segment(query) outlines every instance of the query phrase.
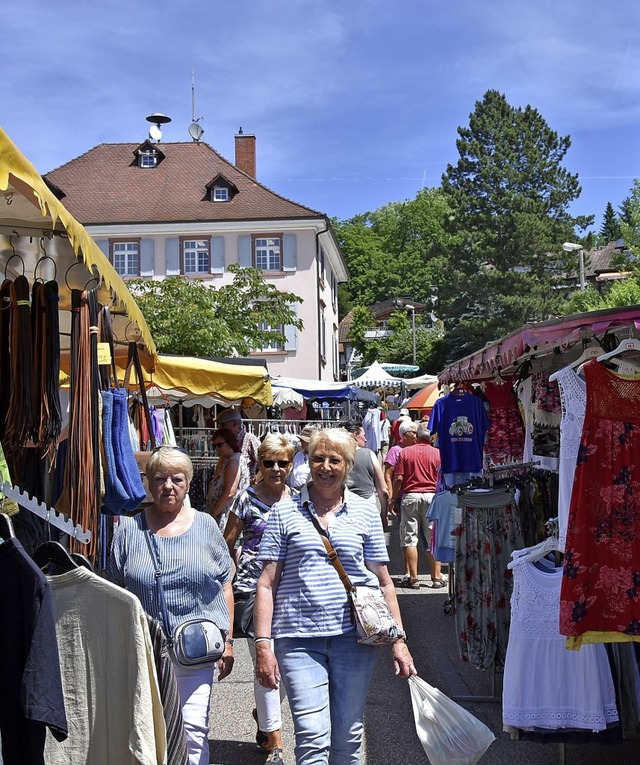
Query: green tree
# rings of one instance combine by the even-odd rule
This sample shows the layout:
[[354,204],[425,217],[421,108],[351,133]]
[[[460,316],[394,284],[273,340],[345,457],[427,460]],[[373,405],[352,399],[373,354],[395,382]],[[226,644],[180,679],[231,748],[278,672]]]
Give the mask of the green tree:
[[489,89],[470,116],[469,126],[458,128],[458,163],[448,166],[442,178],[442,187],[452,211],[450,226],[456,237],[456,250],[447,273],[446,294],[441,294],[438,312],[447,324],[448,358],[454,359],[474,350],[525,323],[540,320],[558,312],[562,301],[553,287],[559,274],[567,270],[577,271],[576,253],[562,253],[561,244],[592,223],[592,218],[570,216],[569,205],[581,192],[577,177],[561,165],[570,146],[570,137],[561,137],[551,129],[537,110],[528,105],[523,109],[510,106],[503,94]]
[[368,306],[398,295],[411,295],[413,300],[426,303],[430,300],[432,287],[439,289],[448,282],[449,255],[454,249],[455,238],[447,229],[448,218],[451,213],[445,198],[439,189],[424,189],[417,194],[415,199],[404,202],[393,202],[379,209],[348,220],[335,222],[334,227],[350,274],[349,283],[341,285],[339,309],[342,317],[355,305]]
[[610,201],[606,206],[603,218],[603,222],[600,231],[600,236],[602,244],[605,245],[612,241],[617,241],[621,236],[621,226],[619,220]]
[[303,325],[296,315],[295,304],[302,302],[301,298],[291,293],[281,293],[275,286],[265,282],[260,271],[231,264],[228,270],[235,274],[232,284],[216,288],[209,287],[201,280],[182,277],[170,277],[161,281],[135,280],[129,283],[147,322],[159,352],[193,356],[227,356],[237,353],[244,356],[255,349],[285,342],[286,338],[279,328],[290,324],[301,330]]

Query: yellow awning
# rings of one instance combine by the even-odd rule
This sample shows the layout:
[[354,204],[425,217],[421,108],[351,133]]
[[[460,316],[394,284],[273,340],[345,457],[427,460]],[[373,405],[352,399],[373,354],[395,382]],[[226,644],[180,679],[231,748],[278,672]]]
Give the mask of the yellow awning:
[[[48,187],[35,168],[17,148],[0,127],[0,191],[4,195],[0,202],[0,270],[8,277],[13,278],[23,272],[31,282],[36,277],[55,278],[59,285],[61,309],[70,307],[70,288],[82,288],[94,278],[90,286],[95,287],[100,281],[100,290],[106,293],[99,298],[102,304],[111,303],[111,310],[114,315],[114,331],[118,344],[125,347],[130,340],[141,341],[151,356],[156,356],[155,345],[143,315],[126,285],[86,230],[65,208]],[[84,266],[71,268],[79,262]],[[55,276],[50,275],[55,267]]]
[[[172,403],[180,401],[187,405],[197,403],[207,407],[216,403],[233,404],[240,404],[243,399],[250,398],[266,406],[273,404],[271,384],[267,370],[261,365],[239,365],[198,358],[166,355],[157,355],[153,372],[143,371],[145,388],[155,404],[167,399]],[[125,370],[119,366],[118,371],[119,380],[123,383]]]

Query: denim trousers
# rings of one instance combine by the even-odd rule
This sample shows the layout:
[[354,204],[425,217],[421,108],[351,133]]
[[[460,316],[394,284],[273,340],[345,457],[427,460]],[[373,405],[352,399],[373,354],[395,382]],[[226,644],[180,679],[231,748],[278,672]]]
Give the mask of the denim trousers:
[[359,765],[364,727],[364,713],[368,688],[378,656],[378,650],[374,647],[357,644],[355,630],[336,636],[317,638],[279,638],[275,640],[275,651],[294,722],[296,765]]

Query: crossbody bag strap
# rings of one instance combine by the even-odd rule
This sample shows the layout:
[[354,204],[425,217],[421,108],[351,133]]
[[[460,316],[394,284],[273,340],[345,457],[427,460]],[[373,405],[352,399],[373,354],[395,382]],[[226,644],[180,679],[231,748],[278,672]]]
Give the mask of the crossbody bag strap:
[[143,513],[142,521],[144,528],[145,537],[155,571],[155,578],[158,591],[159,602],[165,634],[170,645],[171,643],[171,634],[169,628],[169,620],[165,594],[162,582],[162,570],[159,558],[159,552],[155,538],[152,534],[147,524]]
[[354,588],[347,573],[344,568],[325,530],[320,525],[318,520],[307,506],[308,512],[311,520],[322,540],[326,549],[329,560],[336,570],[343,585],[348,593],[352,592]]

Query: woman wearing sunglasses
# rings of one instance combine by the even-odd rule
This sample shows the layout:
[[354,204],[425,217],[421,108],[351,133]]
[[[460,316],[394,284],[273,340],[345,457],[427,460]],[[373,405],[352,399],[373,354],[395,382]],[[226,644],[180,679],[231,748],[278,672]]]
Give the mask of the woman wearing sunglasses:
[[216,469],[208,487],[206,499],[206,510],[212,515],[219,525],[220,529],[224,531],[231,504],[238,492],[244,489],[250,482],[249,465],[246,457],[242,455],[239,449],[236,435],[228,428],[223,427],[214,431],[212,441],[217,457]]
[[[291,496],[291,490],[285,483],[290,472],[295,449],[291,441],[279,434],[269,434],[263,440],[258,450],[258,466],[263,480],[253,486],[249,486],[237,496],[231,508],[225,531],[225,539],[233,558],[235,545],[242,532],[243,538],[242,552],[239,557],[234,585],[234,594],[237,605],[237,615],[241,620],[238,628],[250,637],[254,637],[253,626],[253,608],[257,580],[261,572],[261,565],[257,559],[262,537],[271,508],[276,502]],[[280,689],[261,686],[256,678],[254,682],[254,690],[258,728],[256,739],[259,746],[268,753],[266,762],[270,765],[282,765],[281,712],[280,708],[281,698]],[[250,639],[249,648],[255,665],[255,645]]]
[[[302,487],[301,494],[277,503],[268,520],[258,557],[264,565],[256,589],[255,625],[256,673],[262,686],[276,688],[281,676],[293,718],[296,742],[296,764],[355,765],[360,759],[367,691],[379,650],[357,642],[347,594],[337,572],[328,559],[327,551],[311,517],[327,532],[353,585],[379,586],[399,626],[402,622],[394,587],[387,570],[388,557],[380,514],[373,503],[352,493],[345,484],[355,460],[356,442],[344,428],[319,430],[311,436],[309,447],[311,482]],[[417,671],[403,638],[391,646],[396,675],[408,677]]]

